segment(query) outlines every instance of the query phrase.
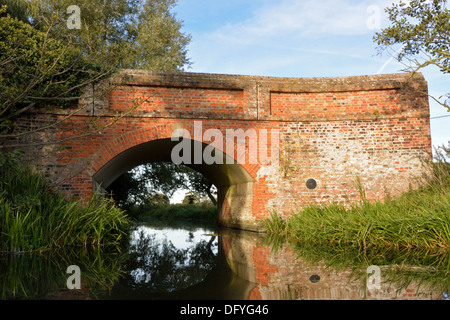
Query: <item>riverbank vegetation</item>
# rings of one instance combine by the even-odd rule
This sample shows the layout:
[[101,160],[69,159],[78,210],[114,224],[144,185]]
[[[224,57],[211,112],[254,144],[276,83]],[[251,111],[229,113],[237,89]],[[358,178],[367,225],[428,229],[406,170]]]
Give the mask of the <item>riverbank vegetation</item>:
[[[190,220],[213,222],[215,222],[217,218],[217,206],[207,199],[199,197],[195,197],[195,201],[191,201],[194,195],[193,193],[188,193],[182,203],[171,203],[167,197],[166,201],[152,201],[144,205],[134,206],[128,209],[127,212],[130,216],[138,220],[155,219],[176,221],[183,220],[183,221]],[[155,198],[162,195],[156,195],[151,198]]]
[[433,164],[434,168],[434,175],[427,183],[417,190],[411,190],[398,198],[392,199],[388,197],[382,201],[371,202],[365,199],[362,192],[361,201],[357,203],[335,204],[320,206],[310,206],[305,208],[285,220],[278,213],[272,213],[271,218],[266,221],[266,228],[270,235],[284,236],[297,243],[328,245],[356,246],[360,248],[377,247],[383,247],[399,249],[418,248],[428,248],[449,250],[450,246],[450,164],[443,160]]
[[213,206],[217,206],[217,189],[214,184],[199,172],[184,165],[179,165],[169,162],[155,162],[143,164],[123,174],[114,181],[106,190],[112,197],[119,208],[129,211],[143,210],[148,211],[146,208],[158,204],[170,204],[170,198],[178,191],[182,191],[187,192],[187,197],[182,202],[191,204],[198,203],[203,198]]
[[[58,146],[64,149],[64,141],[77,137],[52,137],[45,135],[45,140],[37,142],[33,137],[49,129],[53,130],[61,121],[56,121],[28,129],[17,126],[17,119],[37,109],[48,106],[60,108],[72,107],[68,117],[78,113],[88,105],[81,104],[76,109],[77,101],[82,97],[88,100],[106,95],[113,87],[97,84],[123,69],[141,69],[159,71],[181,71],[190,64],[186,49],[191,37],[182,31],[182,21],[176,18],[172,10],[176,4],[176,0],[140,1],[123,0],[110,2],[96,0],[79,2],[76,7],[69,0],[36,1],[24,1],[6,0],[0,6],[0,63],[2,67],[0,81],[0,152],[22,149],[33,154],[29,149],[40,144]],[[83,246],[99,246],[116,243],[121,240],[128,225],[128,215],[111,200],[94,197],[86,203],[66,199],[61,195],[50,190],[45,178],[29,168],[19,166],[18,152],[14,158],[0,153],[0,252],[38,251],[62,247]],[[139,98],[128,111],[119,114],[104,126],[99,126],[95,120],[90,123],[91,131],[81,135],[96,134],[104,128],[115,124],[119,118],[126,116],[140,103]],[[78,7],[78,13],[67,14],[67,9]],[[74,29],[70,21],[82,24]],[[93,95],[87,89],[96,85]],[[89,15],[79,16],[80,10]]]
[[111,200],[93,196],[88,202],[83,204],[76,200],[67,200],[62,195],[51,190],[42,175],[34,172],[31,168],[20,165],[18,156],[0,154],[0,252],[27,252],[70,247],[95,247],[119,244],[126,234],[129,226],[129,219],[124,211],[117,208]]
[[[186,166],[173,164],[168,162],[155,162],[145,164],[135,168],[125,173],[118,178],[107,188],[107,192],[111,195],[118,207],[124,210],[132,217],[140,219],[144,217],[148,218],[194,220],[192,219],[214,221],[217,216],[217,189],[210,180],[209,180],[200,173]],[[171,203],[170,198],[178,191],[185,191],[185,196],[181,203]]]

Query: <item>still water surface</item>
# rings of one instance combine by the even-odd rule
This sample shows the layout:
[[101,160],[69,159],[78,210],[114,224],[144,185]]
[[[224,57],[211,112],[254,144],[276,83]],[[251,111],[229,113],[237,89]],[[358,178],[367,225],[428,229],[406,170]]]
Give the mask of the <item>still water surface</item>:
[[[0,255],[0,289],[1,299],[178,299],[238,300],[346,299],[415,299],[440,300],[448,298],[450,278],[448,252],[413,251],[404,252],[382,251],[360,251],[348,248],[343,249],[301,246],[288,243],[280,239],[269,239],[256,233],[226,229],[219,229],[211,225],[182,222],[167,224],[160,221],[139,222],[133,227],[129,241],[121,248],[48,253],[39,255]],[[66,272],[69,265],[78,265],[81,271],[81,290],[70,290],[66,287],[70,275]]]

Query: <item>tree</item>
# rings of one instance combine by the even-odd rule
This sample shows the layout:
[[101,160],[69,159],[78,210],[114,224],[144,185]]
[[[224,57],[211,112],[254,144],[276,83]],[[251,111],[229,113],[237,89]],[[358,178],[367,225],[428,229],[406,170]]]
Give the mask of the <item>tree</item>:
[[[9,140],[50,128],[58,124],[58,121],[26,132],[14,132],[14,123],[16,118],[34,109],[48,104],[54,107],[72,107],[66,119],[76,113],[84,106],[74,107],[87,85],[97,86],[98,82],[124,68],[135,68],[162,71],[180,71],[190,64],[186,49],[191,37],[181,32],[182,22],[171,12],[177,0],[79,0],[75,3],[71,0],[1,0],[0,4],[8,5],[0,13],[0,139]],[[155,164],[144,171],[143,178],[151,182],[152,189],[142,181],[136,181],[134,173],[130,172],[121,177],[111,188],[119,204],[125,208],[137,202],[143,202],[157,191],[170,195],[176,190],[172,187],[182,185],[180,173],[167,164]],[[81,135],[85,136],[100,131],[112,125],[138,107],[141,102],[136,100],[131,109],[115,117],[101,127],[92,122],[92,130]],[[66,10],[75,4],[79,11],[75,19],[79,19],[79,28],[70,28],[67,23],[71,13]],[[0,148],[21,147],[29,147],[29,142],[13,145],[0,144]],[[36,144],[58,144],[66,139],[41,141]],[[118,187],[130,189],[130,196],[121,194]],[[111,88],[105,88],[100,94],[106,94]]]
[[0,7],[4,7],[2,12],[0,12],[0,17],[5,17],[9,15],[13,18],[16,18],[21,21],[27,23],[29,23],[27,12],[27,8],[26,3],[22,0],[0,0]]
[[15,118],[35,107],[47,104],[56,104],[60,106],[69,105],[80,96],[84,85],[97,81],[108,74],[108,72],[88,62],[77,48],[71,46],[67,46],[64,42],[51,38],[47,34],[16,18],[5,16],[0,18],[0,124],[3,130],[9,128]]
[[107,192],[111,194],[118,205],[123,209],[127,209],[136,204],[141,205],[146,204],[147,200],[156,194],[163,194],[170,197],[178,190],[188,190],[192,193],[196,194],[200,197],[208,196],[213,205],[217,205],[217,201],[214,196],[216,189],[214,185],[200,173],[186,166],[165,162],[155,162],[146,164],[129,171],[118,178],[107,188]]
[[170,203],[170,199],[166,196],[168,195],[160,194],[161,193],[150,196],[146,201],[146,205],[169,205]]
[[124,210],[128,210],[136,204],[142,204],[153,194],[148,194],[146,188],[144,179],[135,179],[133,171],[130,171],[125,173],[115,180],[107,189],[107,191],[111,196],[118,207]]
[[189,205],[196,204],[200,202],[201,200],[201,198],[198,193],[193,191],[188,191],[190,192],[187,192],[183,200],[182,199],[182,204]]
[[[35,144],[24,142],[13,145],[6,143],[13,139],[29,135],[55,126],[59,122],[48,123],[39,128],[26,131],[14,132],[16,119],[26,113],[38,108],[48,105],[58,108],[72,107],[84,92],[84,88],[89,85],[94,85],[104,78],[110,76],[118,69],[114,66],[98,63],[100,60],[84,54],[82,50],[73,43],[72,37],[55,37],[55,31],[58,12],[53,12],[46,17],[44,24],[37,19],[33,19],[31,7],[37,1],[3,0],[6,5],[1,7],[0,22],[0,137],[1,141],[0,148],[27,147]],[[36,144],[59,144],[61,140],[40,141]],[[73,107],[67,118],[87,106]],[[90,132],[84,133],[86,135],[99,131],[95,128]],[[115,119],[105,126],[112,125],[118,119]]]
[[184,166],[178,169],[186,176],[185,180],[184,187],[192,192],[194,192],[201,197],[209,196],[208,197],[212,203],[215,207],[217,204],[217,200],[215,196],[217,194],[217,190],[213,183],[207,179],[200,173],[194,170]]
[[135,69],[143,69],[165,71],[172,71],[179,70],[183,67],[191,64],[187,56],[187,51],[186,47],[192,37],[181,32],[182,22],[174,17],[170,11],[176,5],[176,0],[148,0],[143,3],[141,10],[139,9],[135,19],[136,26],[133,39],[132,54],[128,53],[123,63],[124,67]]
[[[394,3],[390,8],[385,9],[388,15],[391,25],[375,34],[374,40],[379,46],[379,53],[388,52],[405,65],[405,71],[414,72],[418,72],[422,69],[429,66],[435,66],[444,74],[450,73],[450,13],[446,0],[411,0],[407,2]],[[443,101],[439,99],[450,98],[450,94],[447,93],[438,98],[430,97],[450,111],[450,101],[447,99]]]
[[[86,56],[95,57],[96,61],[121,68],[142,69],[162,71],[178,71],[189,64],[186,47],[190,41],[191,37],[181,32],[182,21],[177,19],[171,11],[176,4],[177,0],[79,0],[75,2],[71,0],[31,0],[30,11],[34,25],[43,26],[52,25],[52,36],[58,39],[68,39],[83,52]],[[80,29],[67,29],[67,20],[69,16],[66,12],[67,8],[75,4],[80,8]]]
[[[69,106],[81,97],[82,89],[89,85],[95,85],[102,79],[112,75],[122,68],[140,68],[156,70],[180,70],[189,63],[186,47],[191,38],[180,31],[182,24],[170,11],[175,4],[176,0],[78,0],[80,29],[68,28],[67,21],[70,16],[66,10],[73,4],[73,0],[1,0],[8,6],[1,12],[0,51],[0,125],[2,132],[1,138],[11,138],[18,137],[9,135],[14,123],[14,118],[43,104],[51,104],[55,107]],[[112,88],[105,88],[99,94],[106,94]],[[48,144],[55,144],[59,141],[49,141]],[[113,125],[118,119],[114,119],[109,125]],[[103,128],[94,128],[94,133]],[[141,102],[135,101],[134,108]]]
[[212,182],[211,182],[200,173],[184,165],[177,165],[172,163],[162,162],[155,163],[150,163],[143,166],[142,165],[143,171],[134,178],[139,179],[143,179],[152,183],[148,184],[150,190],[154,190],[154,192],[161,192],[167,195],[172,196],[174,192],[181,189],[188,190],[192,193],[194,193],[200,197],[208,196],[213,205],[217,205],[217,201],[214,195],[216,193],[216,189]]

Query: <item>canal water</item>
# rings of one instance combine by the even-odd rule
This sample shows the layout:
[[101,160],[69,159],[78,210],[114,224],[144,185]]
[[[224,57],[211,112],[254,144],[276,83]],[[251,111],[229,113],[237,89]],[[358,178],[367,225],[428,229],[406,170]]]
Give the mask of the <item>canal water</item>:
[[[297,245],[278,238],[270,238],[257,233],[227,229],[219,229],[214,225],[181,221],[171,223],[155,220],[136,223],[132,229],[129,240],[120,247],[85,250],[62,251],[39,254],[0,255],[0,297],[4,300],[20,299],[37,300],[85,299],[104,300],[124,299],[175,300],[348,300],[397,299],[448,300],[450,277],[448,252],[415,251],[365,250]],[[79,272],[74,271],[68,266],[75,266]]]

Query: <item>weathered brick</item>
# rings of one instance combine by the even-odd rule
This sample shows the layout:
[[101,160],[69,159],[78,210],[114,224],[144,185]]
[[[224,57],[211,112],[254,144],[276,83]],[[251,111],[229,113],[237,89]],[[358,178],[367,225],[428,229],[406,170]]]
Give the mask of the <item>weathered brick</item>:
[[[90,105],[68,119],[64,119],[72,110],[58,108],[41,110],[20,119],[17,124],[17,132],[39,128],[55,121],[61,121],[57,126],[3,143],[16,144],[35,144],[60,141],[59,145],[38,145],[28,148],[27,156],[33,165],[42,169],[53,185],[70,195],[90,196],[94,188],[93,177],[109,166],[117,166],[117,172],[141,161],[170,160],[170,139],[175,128],[184,128],[194,137],[194,121],[202,121],[202,134],[209,129],[218,129],[224,137],[222,150],[225,154],[227,129],[279,130],[279,163],[253,164],[248,160],[259,160],[250,151],[248,143],[245,148],[247,162],[241,165],[242,170],[217,167],[211,172],[207,165],[196,166],[198,170],[209,176],[220,189],[219,206],[221,220],[225,225],[253,229],[261,229],[261,222],[271,209],[288,214],[307,204],[338,202],[348,198],[353,201],[360,199],[355,180],[360,179],[369,199],[382,199],[386,190],[394,196],[406,190],[430,170],[431,150],[430,124],[426,82],[420,74],[413,76],[402,74],[332,78],[286,78],[184,73],[163,73],[129,70],[111,80],[116,86],[107,97],[98,100],[80,99],[80,106],[89,101]],[[113,163],[137,147],[142,148],[120,166]],[[313,178],[317,185],[315,189],[308,189],[305,182]],[[136,109],[122,117],[116,117],[138,102]],[[154,147],[143,148],[148,142],[155,142]]]

